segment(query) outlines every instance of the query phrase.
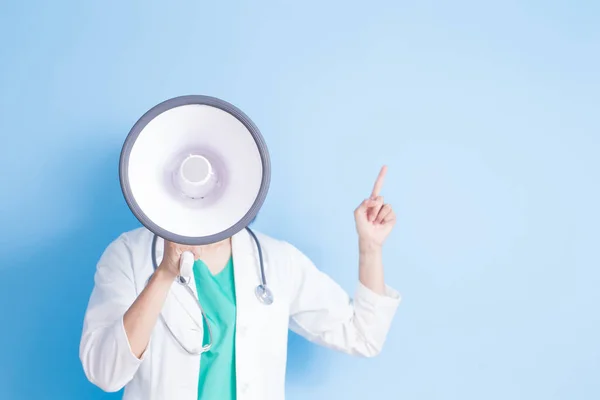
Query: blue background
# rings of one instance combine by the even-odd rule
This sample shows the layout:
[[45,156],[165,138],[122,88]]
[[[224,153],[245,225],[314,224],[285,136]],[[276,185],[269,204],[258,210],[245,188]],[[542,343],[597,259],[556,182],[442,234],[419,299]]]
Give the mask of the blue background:
[[208,94],[228,100],[244,110],[262,130],[272,154],[273,178],[269,196],[254,227],[294,243],[349,291],[353,291],[357,275],[356,242],[352,211],[368,193],[382,163],[390,166],[383,194],[396,207],[399,223],[385,246],[386,277],[404,297],[382,356],[369,360],[356,359],[314,346],[291,336],[287,399],[546,399],[600,399],[600,211],[600,94],[600,6],[595,1],[399,2],[297,1],[293,2],[111,1],[4,1],[0,9],[0,224],[0,399],[115,399],[121,394],[105,394],[86,381],[77,356],[82,320],[92,286],[95,263],[106,245],[123,231],[140,226],[124,203],[118,183],[118,155],[127,131],[146,110],[169,97],[185,94]]

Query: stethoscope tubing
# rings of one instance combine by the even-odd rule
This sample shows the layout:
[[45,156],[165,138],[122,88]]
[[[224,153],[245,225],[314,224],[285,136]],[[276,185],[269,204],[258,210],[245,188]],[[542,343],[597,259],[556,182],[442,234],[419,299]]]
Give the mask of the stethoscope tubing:
[[[266,305],[272,304],[273,300],[273,296],[270,290],[267,286],[266,276],[265,276],[263,256],[260,243],[256,235],[249,227],[244,228],[250,233],[256,245],[259,257],[260,273],[261,282],[256,288],[255,292],[256,296],[260,302]],[[202,314],[203,319],[205,322],[209,331],[209,343],[203,346],[200,352],[189,350],[176,336],[163,318],[161,318],[166,326],[170,333],[184,350],[190,354],[200,354],[210,350],[212,346],[212,330],[207,317],[199,300],[194,294],[185,278],[179,275],[177,282],[182,285],[185,286],[189,294],[194,297]],[[158,268],[158,264],[156,256],[156,247],[158,239],[158,235],[154,234],[151,247],[151,255],[154,272]]]

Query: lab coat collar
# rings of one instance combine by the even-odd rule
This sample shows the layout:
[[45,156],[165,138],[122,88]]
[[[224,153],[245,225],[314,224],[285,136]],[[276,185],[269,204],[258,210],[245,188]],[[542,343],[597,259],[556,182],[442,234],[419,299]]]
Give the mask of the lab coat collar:
[[253,238],[245,228],[232,237],[232,247],[235,285],[236,299],[236,314],[237,324],[243,327],[248,323],[247,319],[253,314],[253,306],[256,302],[254,291],[255,287],[260,283],[260,266],[257,246]]

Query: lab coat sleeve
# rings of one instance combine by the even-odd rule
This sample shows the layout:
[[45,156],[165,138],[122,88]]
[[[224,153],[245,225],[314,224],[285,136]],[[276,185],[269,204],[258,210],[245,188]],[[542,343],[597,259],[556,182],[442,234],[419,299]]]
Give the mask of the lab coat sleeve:
[[140,359],[134,355],[130,347],[123,323],[124,314],[136,298],[136,294],[133,275],[131,256],[126,240],[121,236],[109,245],[98,261],[94,278],[95,285],[91,294],[85,315],[79,353],[83,368],[88,380],[106,392],[116,392],[123,388],[133,377],[144,358],[145,352]]
[[358,281],[353,299],[329,276],[318,269],[308,257],[289,244],[290,275],[294,278],[290,311],[290,330],[317,344],[355,356],[374,357],[381,352],[398,307],[402,298],[397,291],[386,285],[386,292],[382,295],[376,293]]

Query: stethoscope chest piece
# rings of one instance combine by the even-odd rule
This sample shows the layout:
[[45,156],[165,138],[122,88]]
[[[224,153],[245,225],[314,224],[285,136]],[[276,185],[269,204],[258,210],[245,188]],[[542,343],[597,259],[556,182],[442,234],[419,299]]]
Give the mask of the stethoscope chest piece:
[[260,284],[256,288],[255,293],[258,300],[262,303],[266,305],[269,305],[273,303],[273,295],[270,289],[265,285]]

